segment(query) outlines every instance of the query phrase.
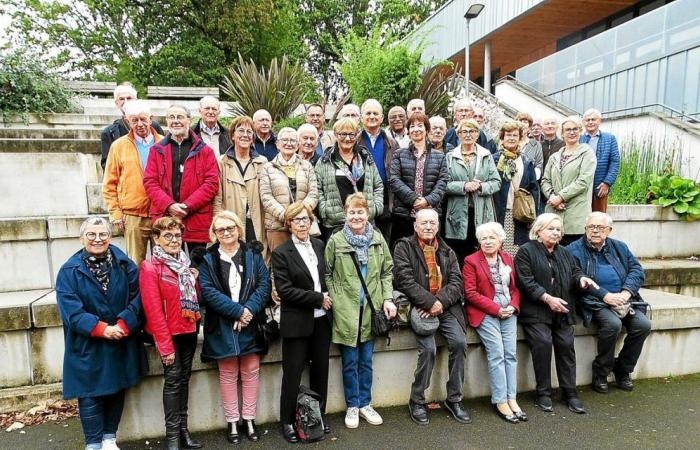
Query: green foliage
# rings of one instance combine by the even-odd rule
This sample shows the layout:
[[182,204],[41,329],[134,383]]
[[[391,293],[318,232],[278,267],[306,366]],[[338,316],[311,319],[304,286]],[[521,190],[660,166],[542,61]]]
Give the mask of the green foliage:
[[678,214],[682,220],[697,220],[700,216],[700,186],[690,179],[686,179],[676,175],[652,175],[649,193],[653,204],[660,205],[664,207],[672,207],[674,212]]
[[199,36],[194,35],[165,45],[157,51],[149,61],[149,84],[163,86],[215,86],[219,84],[225,75],[226,58],[224,52]]
[[275,133],[280,132],[278,131],[285,127],[290,127],[295,129],[295,130],[299,128],[305,121],[305,115],[300,115],[298,116],[294,116],[285,118],[274,124],[273,129]]
[[266,109],[275,123],[289,116],[304,100],[313,86],[300,64],[290,63],[285,55],[280,62],[275,58],[271,61],[268,69],[258,67],[252,60],[246,62],[240,54],[237,66],[229,68],[229,72],[220,87],[229,100],[239,103],[231,108],[234,115],[252,115],[257,109]]
[[426,113],[429,116],[440,115],[448,120],[451,115],[449,110],[451,99],[460,88],[463,83],[463,78],[456,73],[451,63],[445,62],[430,70],[423,76],[422,81],[419,87],[410,97],[423,99],[425,103]]
[[71,91],[41,63],[35,58],[23,52],[15,52],[4,55],[0,62],[0,112],[4,121],[15,115],[19,115],[26,119],[28,113],[52,113],[71,112],[73,108]]
[[394,105],[405,105],[419,87],[422,81],[421,72],[421,49],[411,50],[407,44],[399,42],[394,38],[383,39],[376,29],[369,37],[362,37],[351,31],[347,37],[341,41],[345,60],[340,64],[340,71],[350,91],[354,103],[360,104],[369,98],[374,98],[387,108]]

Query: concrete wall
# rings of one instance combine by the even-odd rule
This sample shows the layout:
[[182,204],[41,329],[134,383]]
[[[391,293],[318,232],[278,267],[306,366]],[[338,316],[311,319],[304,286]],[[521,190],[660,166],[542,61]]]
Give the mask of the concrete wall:
[[510,82],[500,82],[495,84],[495,96],[501,101],[505,102],[517,110],[530,113],[534,118],[555,117],[560,120],[566,117],[554,109],[541,102],[515,87]]

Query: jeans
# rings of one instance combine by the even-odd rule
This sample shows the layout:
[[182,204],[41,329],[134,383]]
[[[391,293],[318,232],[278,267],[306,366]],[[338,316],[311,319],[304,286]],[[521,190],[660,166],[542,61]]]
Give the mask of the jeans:
[[509,399],[515,399],[517,391],[517,359],[516,355],[517,339],[517,320],[515,315],[505,319],[501,319],[492,316],[486,315],[476,331],[484,345],[486,351],[488,364],[491,392],[491,403],[496,404],[504,403]]
[[176,335],[172,337],[175,350],[175,363],[169,366],[163,366],[164,372],[163,400],[165,420],[166,436],[168,440],[177,440],[181,428],[187,428],[188,397],[192,363],[197,343],[197,333],[190,333],[182,335]]
[[78,399],[79,415],[85,438],[87,448],[101,448],[102,439],[116,438],[117,429],[122,415],[124,404],[125,391],[123,390],[110,395],[95,397],[86,397]]
[[[651,330],[651,322],[642,312],[635,310],[635,315],[627,315],[624,319],[620,319],[610,308],[604,308],[593,312],[593,321],[598,324],[599,330],[597,349],[598,353],[593,363],[594,374],[604,378],[612,371],[621,374],[630,374],[633,370],[641,353],[644,342]],[[623,346],[616,361],[614,357],[615,345],[623,326],[627,329],[627,333]]]
[[[439,316],[439,327],[437,331],[444,336],[447,343],[449,353],[448,364],[448,378],[446,386],[447,396],[447,402],[458,402],[462,400],[467,343],[466,342],[466,334],[457,319],[449,312],[445,312]],[[418,346],[418,359],[411,391],[411,401],[418,404],[425,404],[424,392],[429,387],[431,376],[435,363],[436,351],[435,334],[424,336],[415,334]]]
[[371,338],[369,341],[361,343],[356,347],[342,345],[338,345],[341,353],[343,381],[344,394],[347,407],[363,407],[371,404],[372,375],[372,361],[374,346],[374,342]]

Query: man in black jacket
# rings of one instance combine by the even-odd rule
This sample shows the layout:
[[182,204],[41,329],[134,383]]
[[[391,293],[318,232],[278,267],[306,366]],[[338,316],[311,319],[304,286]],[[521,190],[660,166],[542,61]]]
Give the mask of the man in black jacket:
[[[449,352],[446,408],[459,423],[470,423],[471,419],[467,409],[461,403],[462,398],[466,355],[466,323],[463,307],[463,283],[456,255],[438,235],[439,227],[439,215],[434,209],[423,209],[417,212],[414,228],[415,235],[398,240],[394,252],[394,277],[396,289],[404,293],[422,318],[437,317],[439,321],[438,330],[446,340]],[[410,395],[409,408],[412,420],[420,425],[427,425],[429,421],[424,392],[430,383],[431,374],[435,364],[436,346],[434,333],[427,335],[416,334],[418,349],[418,360]]]
[[200,99],[199,106],[199,112],[201,118],[193,128],[194,133],[200,136],[204,142],[212,148],[216,156],[225,154],[231,145],[228,128],[219,122],[221,111],[220,101],[216,98],[212,96],[206,96]]

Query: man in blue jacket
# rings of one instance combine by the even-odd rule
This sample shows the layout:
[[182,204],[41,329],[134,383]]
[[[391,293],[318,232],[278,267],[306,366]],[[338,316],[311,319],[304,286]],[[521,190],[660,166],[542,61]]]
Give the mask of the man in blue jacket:
[[[631,391],[634,386],[630,376],[641,353],[644,342],[651,330],[651,323],[645,315],[646,307],[642,302],[639,292],[644,280],[644,272],[639,262],[624,242],[608,237],[612,227],[612,218],[603,212],[593,212],[587,217],[584,236],[566,247],[577,259],[582,271],[599,285],[598,289],[589,288],[589,293],[583,298],[582,315],[584,319],[584,325],[589,326],[592,320],[599,326],[598,353],[593,363],[593,389],[600,393],[608,393],[607,378],[610,372],[614,373],[617,386],[622,390]],[[616,341],[624,325],[627,332],[623,347],[615,359],[614,355]]]
[[592,204],[592,211],[606,212],[608,199],[609,190],[615,182],[619,170],[620,162],[620,157],[617,140],[613,134],[600,131],[599,129],[601,122],[601,113],[596,109],[591,108],[584,113],[583,121],[585,132],[580,138],[580,142],[588,144],[592,147],[595,152],[597,160],[596,170],[594,176],[594,192]]

